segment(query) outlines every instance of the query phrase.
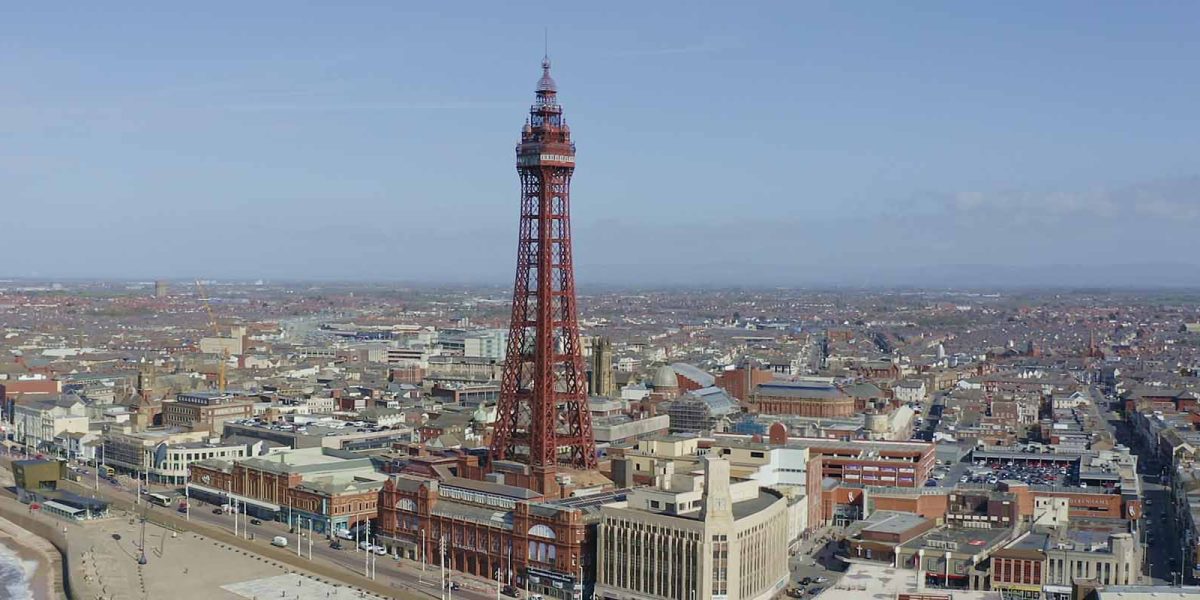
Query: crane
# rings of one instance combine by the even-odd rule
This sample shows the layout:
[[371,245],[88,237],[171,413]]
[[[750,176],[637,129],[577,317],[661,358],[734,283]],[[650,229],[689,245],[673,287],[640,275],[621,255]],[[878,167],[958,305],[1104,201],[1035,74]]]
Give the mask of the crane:
[[[196,280],[196,285],[201,299],[207,312],[209,323],[213,331],[214,338],[222,338],[221,333],[210,303],[204,288],[200,280]],[[219,392],[223,395],[226,390],[226,366],[228,361],[229,353],[228,347],[222,343],[221,352],[221,357],[218,374],[218,386]]]

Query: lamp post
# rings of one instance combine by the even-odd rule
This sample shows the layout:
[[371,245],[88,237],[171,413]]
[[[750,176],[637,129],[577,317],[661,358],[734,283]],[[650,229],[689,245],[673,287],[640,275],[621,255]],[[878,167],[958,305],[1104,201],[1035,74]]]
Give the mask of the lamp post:
[[139,552],[138,564],[142,565],[146,565],[148,562],[145,551],[145,534],[146,518],[144,510],[141,519],[141,540],[139,546]]
[[185,520],[190,522],[190,466],[185,469]]

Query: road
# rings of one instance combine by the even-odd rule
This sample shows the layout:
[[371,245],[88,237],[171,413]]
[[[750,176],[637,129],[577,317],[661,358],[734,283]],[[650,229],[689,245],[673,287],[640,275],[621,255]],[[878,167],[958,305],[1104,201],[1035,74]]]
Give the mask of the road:
[[[283,536],[289,540],[289,549],[306,560],[311,554],[312,560],[336,564],[360,575],[366,573],[368,558],[372,561],[371,567],[377,580],[394,580],[414,589],[427,592],[430,596],[437,597],[439,576],[436,567],[426,566],[427,571],[422,574],[418,562],[403,560],[397,560],[389,556],[373,555],[358,549],[354,541],[342,541],[343,549],[337,550],[330,547],[330,541],[320,534],[315,534],[310,543],[307,532],[290,533],[286,524],[272,521],[264,521],[258,525],[250,524],[240,515],[238,525],[238,535],[244,539],[252,538],[252,543],[268,545],[275,536]],[[233,533],[233,514],[213,514],[214,505],[201,503],[194,500],[189,519],[224,528]],[[455,592],[455,596],[483,600],[494,597],[494,587],[487,592],[464,588]],[[172,512],[168,508],[152,506],[151,512]],[[452,577],[456,581],[461,580],[460,574],[456,573]],[[482,587],[481,583],[473,583],[472,587]]]
[[[358,551],[354,541],[343,542],[344,550],[333,550],[323,535],[316,534],[311,545],[311,560],[336,565],[359,576],[364,576],[367,557],[373,558],[372,569],[375,575],[375,580],[385,585],[422,593],[429,598],[439,598],[439,568],[428,565],[423,573],[419,562],[369,554],[363,551]],[[217,527],[233,534],[233,514],[213,514],[214,505],[202,503],[193,499],[190,515],[179,513],[173,508],[162,507],[144,502],[135,505],[136,485],[128,477],[118,477],[117,485],[101,479],[97,495],[109,501],[114,510],[133,510],[139,513],[145,508],[152,521],[171,522],[189,530],[187,523],[194,522]],[[288,532],[287,524],[264,521],[259,525],[248,525],[248,531],[243,531],[243,521],[239,518],[238,535],[251,550],[268,549],[273,536],[283,536],[289,539],[289,549],[295,557],[297,535]],[[497,597],[495,583],[458,572],[451,572],[451,579],[461,587],[452,596],[471,600],[488,600]],[[69,482],[63,487],[81,495],[93,495],[95,479],[84,476],[79,484]],[[306,531],[300,541],[300,558],[292,562],[302,569],[310,552]],[[176,491],[177,486],[156,486],[153,491]],[[92,475],[92,468],[87,468],[88,475]]]
[[[788,586],[789,589],[802,589],[810,591],[816,588],[825,588],[835,585],[841,577],[847,565],[836,556],[838,530],[834,528],[822,528],[802,543],[798,552],[788,560],[791,579]],[[804,577],[825,577],[828,581],[804,586],[799,583]]]
[[1169,489],[1159,481],[1163,466],[1158,464],[1151,449],[1144,448],[1135,437],[1128,424],[1112,411],[1102,392],[1093,385],[1092,392],[1097,402],[1097,408],[1103,416],[1101,420],[1119,442],[1131,448],[1139,457],[1138,468],[1142,483],[1142,494],[1144,501],[1144,514],[1139,523],[1140,540],[1145,550],[1145,563],[1142,571],[1149,576],[1149,585],[1171,585],[1179,581],[1178,572],[1183,550],[1175,544],[1179,541]]

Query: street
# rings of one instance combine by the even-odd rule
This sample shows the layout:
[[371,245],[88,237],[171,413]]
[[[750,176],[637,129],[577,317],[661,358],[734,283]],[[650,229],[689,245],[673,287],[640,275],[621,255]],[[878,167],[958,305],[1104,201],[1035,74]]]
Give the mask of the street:
[[[398,560],[388,555],[374,555],[358,549],[355,540],[342,540],[342,550],[336,550],[330,547],[331,540],[317,533],[311,541],[311,560],[334,564],[359,575],[366,573],[368,562],[376,580],[395,584],[408,589],[424,593],[433,598],[439,598],[439,568],[435,565],[427,565],[423,573],[419,563],[407,560]],[[290,533],[285,523],[265,521],[258,525],[251,524],[244,514],[238,518],[238,536],[254,545],[270,546],[272,538],[279,535],[288,539],[290,552],[296,553],[299,539],[299,558],[307,560],[310,555],[308,531]],[[452,596],[477,600],[485,600],[496,597],[494,582],[488,582],[457,572],[451,572],[451,580],[461,586]],[[191,499],[190,520],[223,528],[232,533],[234,529],[234,514],[213,514],[214,505]],[[136,494],[126,486],[109,486],[107,497],[117,499],[121,508],[128,507]],[[186,517],[175,509],[144,503],[138,509],[148,507],[149,513],[180,518]],[[156,490],[175,490],[174,485],[163,488],[156,486]]]
[[[439,598],[439,567],[427,564],[423,572],[419,562],[372,554],[357,549],[355,541],[342,540],[343,549],[337,551],[329,546],[331,541],[318,533],[311,542],[312,561],[335,565],[361,577],[366,571],[368,558],[372,559],[371,569],[377,581],[391,587],[418,592],[430,598]],[[179,513],[175,507],[163,507],[143,501],[135,505],[136,483],[129,477],[119,476],[115,484],[100,478],[97,491],[92,467],[83,467],[88,473],[78,482],[66,482],[63,489],[85,496],[97,496],[111,502],[110,510],[117,514],[125,511],[140,515],[144,510],[151,521],[171,523],[187,530],[188,521],[216,527],[233,534],[234,529],[233,514],[213,514],[215,506],[192,499],[190,515]],[[250,524],[243,514],[238,519],[238,536],[251,548],[258,552],[270,548],[272,537],[283,536],[288,539],[290,551],[294,556],[300,539],[299,566],[308,561],[310,550],[308,532],[289,533],[287,524],[265,520],[259,525]],[[474,600],[487,600],[498,596],[495,582],[448,570],[452,581],[461,587],[452,592],[453,597]],[[152,491],[175,493],[179,486],[154,485]],[[6,468],[9,458],[5,457],[3,461]]]
[[[800,545],[799,551],[789,559],[790,580],[787,589],[802,589],[809,592],[835,585],[842,575],[845,565],[836,555],[838,546],[837,529],[828,527],[816,531]],[[822,577],[828,580],[823,582],[810,584],[806,586],[799,584],[806,577],[814,579]]]
[[1181,565],[1187,562],[1180,559],[1186,555],[1186,550],[1176,545],[1179,541],[1169,489],[1159,481],[1163,466],[1159,465],[1151,449],[1144,448],[1135,437],[1126,422],[1110,409],[1103,393],[1093,385],[1092,393],[1097,402],[1097,408],[1101,415],[1101,421],[1119,443],[1126,445],[1139,456],[1138,468],[1142,483],[1143,515],[1139,521],[1138,533],[1145,552],[1143,571],[1149,578],[1148,585],[1171,585],[1179,582]]

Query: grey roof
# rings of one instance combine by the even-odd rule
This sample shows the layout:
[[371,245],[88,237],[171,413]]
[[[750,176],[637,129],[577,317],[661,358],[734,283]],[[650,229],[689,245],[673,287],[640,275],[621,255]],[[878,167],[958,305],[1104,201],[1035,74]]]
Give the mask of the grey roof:
[[871,522],[862,530],[866,531],[886,533],[903,533],[923,523],[927,520],[916,514],[903,512],[889,511],[877,511],[871,515]]
[[442,500],[433,505],[432,514],[453,519],[470,521],[490,526],[512,530],[512,515],[510,511],[500,511],[452,501]]
[[800,398],[812,398],[816,399],[831,398],[843,398],[847,395],[840,389],[832,384],[800,381],[802,382],[772,382],[760,384],[756,387],[755,393],[763,395]]
[[871,383],[861,382],[843,387],[843,391],[851,396],[859,398],[882,398],[884,395],[881,389],[877,386]]
[[[782,501],[782,495],[775,491],[760,487],[758,495],[754,498],[740,502],[735,502],[732,507],[734,519],[742,519],[766,509],[776,502]],[[701,511],[697,510],[680,516],[680,517],[694,520],[700,520]]]
[[678,383],[677,374],[671,366],[663,365],[658,368],[653,375],[652,380],[652,387],[657,388],[674,388],[678,387]]
[[678,374],[698,384],[702,387],[707,387],[715,385],[716,380],[714,376],[707,372],[691,364],[679,362],[670,365],[673,370]]
[[537,493],[526,488],[485,481],[474,480],[457,477],[451,477],[442,482],[441,486],[454,487],[520,499],[531,499],[539,497]]
[[18,403],[18,406],[23,406],[37,409],[38,410],[51,410],[55,408],[68,408],[84,402],[81,397],[73,393],[67,393],[50,396],[34,397],[30,401]]
[[725,415],[738,410],[738,406],[737,401],[721,388],[713,387],[708,387],[702,389],[691,391],[684,394],[677,402],[698,401],[705,403],[712,415]]

